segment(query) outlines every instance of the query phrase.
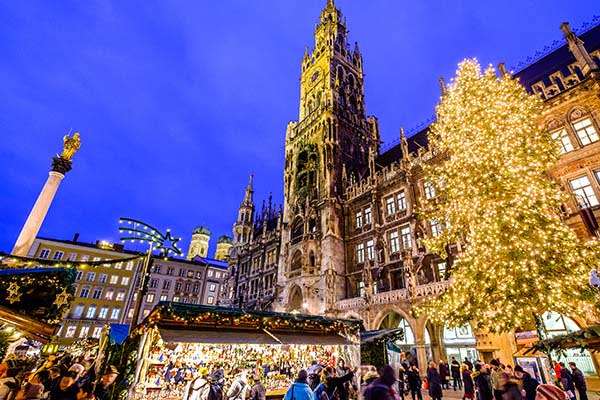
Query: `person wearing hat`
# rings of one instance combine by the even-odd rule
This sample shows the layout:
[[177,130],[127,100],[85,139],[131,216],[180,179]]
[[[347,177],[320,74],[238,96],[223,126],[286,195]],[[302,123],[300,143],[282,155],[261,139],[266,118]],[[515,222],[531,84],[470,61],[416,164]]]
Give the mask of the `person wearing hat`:
[[536,395],[535,400],[566,400],[567,398],[566,393],[560,388],[554,385],[548,384],[539,384],[536,389]]
[[526,395],[526,400],[535,400],[536,396],[536,390],[539,384],[537,380],[532,377],[528,372],[524,371],[520,365],[516,365],[514,369],[514,373],[515,377],[521,381],[521,385]]
[[94,395],[95,399],[102,400],[109,400],[109,387],[113,384],[117,377],[118,377],[119,373],[115,366],[109,365],[102,376],[100,382],[98,382],[96,386],[94,391]]

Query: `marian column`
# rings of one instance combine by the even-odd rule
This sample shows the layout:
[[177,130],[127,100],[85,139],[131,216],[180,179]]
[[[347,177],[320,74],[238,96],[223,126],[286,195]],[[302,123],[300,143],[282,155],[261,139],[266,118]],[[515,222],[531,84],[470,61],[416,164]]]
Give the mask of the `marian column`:
[[18,256],[26,256],[34,241],[37,235],[60,184],[66,173],[72,169],[72,158],[75,153],[80,147],[80,135],[77,131],[71,138],[67,135],[63,137],[64,145],[62,153],[53,158],[52,166],[47,180],[32,209],[23,227],[11,253]]

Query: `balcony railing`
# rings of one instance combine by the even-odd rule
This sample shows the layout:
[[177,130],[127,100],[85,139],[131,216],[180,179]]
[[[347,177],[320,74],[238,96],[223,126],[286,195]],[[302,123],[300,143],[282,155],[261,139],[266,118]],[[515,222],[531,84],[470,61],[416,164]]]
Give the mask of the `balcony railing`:
[[[409,300],[408,289],[397,289],[391,291],[381,292],[374,295],[371,301],[371,305],[379,305],[399,303],[400,302]],[[449,286],[449,281],[439,281],[417,286],[415,293],[415,298],[423,298],[435,296],[443,293]],[[356,309],[361,309],[366,306],[366,302],[364,298],[360,297],[355,297],[357,298],[345,299],[337,302],[337,309],[342,311]]]

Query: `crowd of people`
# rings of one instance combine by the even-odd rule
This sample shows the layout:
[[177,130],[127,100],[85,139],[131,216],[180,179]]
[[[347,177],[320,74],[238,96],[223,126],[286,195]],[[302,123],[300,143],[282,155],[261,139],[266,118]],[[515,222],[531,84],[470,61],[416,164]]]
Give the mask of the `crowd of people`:
[[0,400],[36,400],[40,399],[57,400],[82,400],[89,399],[108,400],[110,387],[114,382],[119,373],[114,366],[109,366],[102,372],[100,377],[96,376],[96,359],[81,357],[74,358],[65,353],[58,356],[51,355],[42,360],[27,356],[29,346],[23,345],[18,347],[0,363]]
[[[466,359],[461,363],[453,357],[450,364],[444,361],[437,363],[431,361],[423,375],[416,365],[403,362],[397,369],[387,365],[378,371],[371,367],[362,367],[359,385],[354,378],[357,370],[344,367],[322,367],[315,363],[307,370],[301,370],[298,374],[296,380],[287,391],[284,400],[345,400],[356,398],[363,400],[403,400],[410,394],[410,400],[423,400],[422,390],[426,390],[429,400],[442,400],[445,390],[463,390],[463,399],[492,400],[587,400],[585,377],[574,362],[570,362],[568,369],[563,362],[556,362],[554,368],[556,379],[555,384],[542,384],[521,366],[505,365],[495,358],[488,363],[477,361],[473,363]],[[251,398],[251,400],[264,400],[264,398]]]

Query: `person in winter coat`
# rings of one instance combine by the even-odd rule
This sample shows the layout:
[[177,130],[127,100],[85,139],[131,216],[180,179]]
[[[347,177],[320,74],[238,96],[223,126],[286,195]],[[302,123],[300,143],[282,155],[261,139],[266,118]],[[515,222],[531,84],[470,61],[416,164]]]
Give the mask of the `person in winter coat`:
[[428,390],[429,396],[434,400],[442,400],[443,394],[441,383],[441,378],[439,372],[437,371],[435,362],[431,361],[429,367],[426,374],[428,382],[429,389]]
[[490,362],[491,367],[490,371],[490,375],[492,383],[494,398],[496,400],[502,400],[503,390],[503,385],[500,381],[500,377],[503,372],[500,366],[500,362],[493,358]]
[[536,389],[539,384],[537,380],[532,377],[528,372],[524,371],[521,366],[517,365],[514,370],[515,377],[521,381],[521,385],[526,395],[526,400],[535,400],[536,396]]
[[469,370],[472,371],[473,371],[473,365],[471,361],[466,357],[465,358],[463,363],[468,366]]
[[555,373],[556,377],[556,384],[559,385],[561,384],[561,374],[560,376],[561,367],[559,363],[555,360],[553,362],[553,369]]
[[462,380],[464,387],[464,392],[463,399],[474,399],[475,391],[474,383],[471,374],[471,369],[465,364],[463,364],[462,369]]
[[493,400],[493,391],[492,387],[491,378],[488,369],[482,364],[478,363],[475,367],[475,374],[473,375],[473,379],[479,393],[479,400]]
[[407,373],[407,382],[408,388],[411,394],[412,400],[422,400],[421,387],[422,389],[422,382],[419,369],[413,364],[409,369]]
[[286,393],[283,400],[314,400],[313,393],[308,383],[308,374],[306,370],[300,370],[294,383],[290,387]]
[[510,379],[507,373],[503,372],[499,376],[499,384],[502,389],[502,400],[524,400],[522,394],[518,380]]
[[439,370],[438,370],[440,378],[440,382],[442,386],[445,390],[449,388],[449,369],[447,364],[444,360],[440,360],[439,365]]
[[561,382],[563,389],[567,394],[568,398],[574,399],[575,395],[575,388],[573,382],[573,378],[571,372],[566,368],[564,363],[560,362],[561,371],[560,369]]
[[459,362],[454,358],[456,357],[452,357],[451,363],[450,365],[451,375],[453,383],[453,387],[454,391],[456,391],[458,386],[459,391],[462,388],[461,371],[461,367]]
[[579,400],[588,400],[587,395],[587,387],[585,379],[583,374],[581,370],[577,368],[575,362],[569,362],[569,366],[571,370],[574,385],[577,390],[579,394]]
[[232,383],[227,392],[226,396],[228,400],[245,400],[247,391],[250,389],[247,380],[245,373],[239,369],[235,369],[234,372],[235,376]]
[[348,393],[345,387],[345,383],[351,381],[354,376],[354,371],[351,371],[346,374],[342,376],[336,376],[335,371],[332,367],[327,367],[325,370],[325,381],[323,381],[323,376],[320,382],[325,383],[325,387],[328,398],[332,398],[335,391],[337,391],[338,396],[340,400],[347,400]]
[[250,392],[250,396],[249,400],[266,400],[266,389],[265,387],[257,376],[251,376],[250,378],[250,382],[252,385],[251,391]]
[[380,374],[381,377],[372,382],[372,384],[367,387],[364,393],[364,400],[395,400],[395,393],[392,387],[397,379],[394,369],[391,366],[387,365],[381,369]]

